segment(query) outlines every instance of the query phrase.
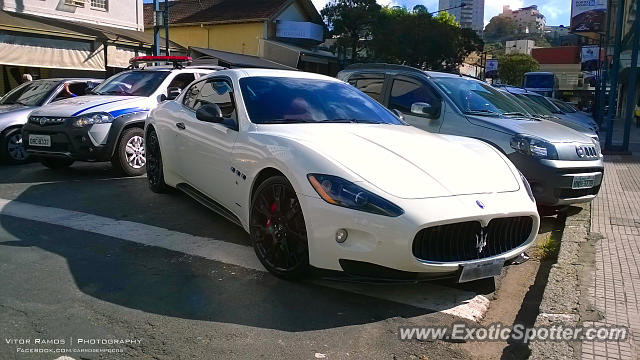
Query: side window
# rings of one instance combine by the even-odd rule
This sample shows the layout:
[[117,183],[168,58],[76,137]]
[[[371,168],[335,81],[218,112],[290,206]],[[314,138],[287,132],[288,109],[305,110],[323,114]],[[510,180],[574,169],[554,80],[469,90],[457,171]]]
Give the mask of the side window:
[[183,104],[187,107],[192,109],[195,110],[195,106],[197,97],[200,91],[200,90],[204,83],[205,82],[201,81],[192,85],[187,91],[187,92],[184,96],[183,100]]
[[192,73],[182,73],[177,75],[176,75],[172,81],[170,83],[167,88],[176,87],[180,89],[180,90],[184,90],[185,87],[195,80],[195,75]]
[[389,109],[396,109],[404,113],[410,113],[412,104],[418,102],[428,103],[429,104],[434,105],[438,98],[432,88],[428,85],[407,77],[399,76],[393,80],[389,102]]
[[354,74],[348,79],[348,83],[359,89],[361,91],[368,95],[375,100],[382,103],[382,91],[385,77],[384,74],[372,74],[362,73],[360,74]]
[[196,110],[201,106],[207,104],[215,104],[219,106],[224,118],[235,118],[235,108],[232,97],[233,91],[231,84],[225,80],[215,79],[211,79],[207,81],[204,81],[194,104],[193,109]]

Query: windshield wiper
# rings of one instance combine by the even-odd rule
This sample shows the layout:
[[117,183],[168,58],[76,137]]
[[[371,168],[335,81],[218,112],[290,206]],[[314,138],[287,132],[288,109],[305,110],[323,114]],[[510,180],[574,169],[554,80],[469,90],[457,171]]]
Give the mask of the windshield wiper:
[[112,90],[104,92],[100,93],[97,94],[101,95],[116,95],[114,94],[129,96],[135,96],[135,95],[126,91],[122,90]]
[[317,121],[319,122],[323,122],[344,123],[360,123],[375,124],[379,124],[380,122],[369,120],[362,119],[348,118],[338,118],[336,119],[327,119]]
[[520,116],[527,117],[527,115],[521,112],[506,112],[501,114],[504,116]]
[[499,113],[491,110],[483,109],[473,109],[465,111],[465,114],[473,114],[477,115],[478,114],[483,115],[487,115],[498,116],[501,114]]

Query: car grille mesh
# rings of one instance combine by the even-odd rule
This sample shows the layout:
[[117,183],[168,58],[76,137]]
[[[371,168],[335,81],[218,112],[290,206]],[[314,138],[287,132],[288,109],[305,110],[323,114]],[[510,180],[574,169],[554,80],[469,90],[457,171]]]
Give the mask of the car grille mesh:
[[[450,262],[464,261],[481,259],[505,253],[522,245],[530,236],[533,225],[533,219],[529,216],[516,217],[496,218],[490,221],[487,227],[483,228],[479,221],[470,221],[436,226],[423,229],[415,236],[413,243],[413,254],[416,258],[427,261]],[[479,246],[484,240],[487,242],[484,246]]]
[[60,117],[35,117],[35,116],[29,118],[29,122],[40,126],[50,126],[64,124],[67,119],[68,118]]

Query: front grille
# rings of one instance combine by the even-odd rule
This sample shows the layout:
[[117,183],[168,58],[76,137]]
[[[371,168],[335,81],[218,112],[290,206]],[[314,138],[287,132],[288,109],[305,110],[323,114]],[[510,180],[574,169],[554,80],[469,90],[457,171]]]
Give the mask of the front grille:
[[[416,258],[427,261],[450,262],[464,261],[481,259],[505,253],[522,245],[530,236],[533,225],[533,218],[528,216],[516,217],[496,218],[491,220],[486,228],[482,228],[480,222],[472,221],[429,227],[418,232],[413,242],[413,254]],[[483,246],[479,246],[483,238],[487,243]]]
[[67,119],[68,118],[60,117],[49,117],[33,116],[29,118],[29,122],[36,125],[43,126],[48,126],[59,125],[64,124]]
[[576,145],[576,152],[580,158],[585,158],[594,159],[599,157],[599,149],[594,145]]
[[586,189],[572,189],[566,188],[558,190],[558,197],[561,199],[566,199],[577,198],[590,195],[597,195],[600,189],[600,185],[594,187]]

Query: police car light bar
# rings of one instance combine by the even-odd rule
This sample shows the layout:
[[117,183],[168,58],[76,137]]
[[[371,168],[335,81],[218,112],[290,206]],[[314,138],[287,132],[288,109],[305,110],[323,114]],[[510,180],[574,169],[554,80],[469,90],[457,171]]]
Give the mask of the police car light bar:
[[137,56],[139,57],[134,57],[130,59],[129,63],[142,62],[153,62],[158,61],[175,62],[173,63],[182,62],[188,62],[192,61],[192,58],[188,56]]

